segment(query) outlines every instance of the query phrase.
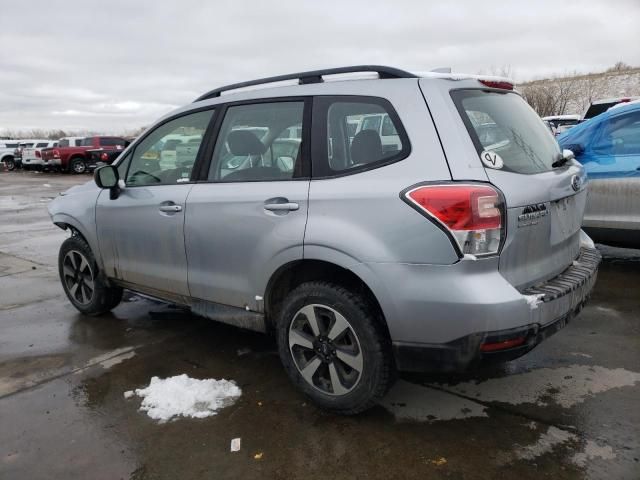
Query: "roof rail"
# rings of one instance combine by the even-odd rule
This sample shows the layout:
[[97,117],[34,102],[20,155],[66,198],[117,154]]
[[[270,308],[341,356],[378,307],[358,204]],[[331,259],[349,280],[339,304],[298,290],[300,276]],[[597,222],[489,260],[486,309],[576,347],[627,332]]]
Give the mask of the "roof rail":
[[340,74],[366,72],[373,72],[378,73],[380,79],[399,78],[418,78],[415,74],[391,67],[374,65],[360,65],[358,66],[352,66],[310,71],[270,77],[238,83],[229,85],[212,90],[198,97],[194,102],[219,97],[222,92],[252,86],[291,80],[297,80],[300,85],[304,84],[319,83],[323,82],[323,76]]

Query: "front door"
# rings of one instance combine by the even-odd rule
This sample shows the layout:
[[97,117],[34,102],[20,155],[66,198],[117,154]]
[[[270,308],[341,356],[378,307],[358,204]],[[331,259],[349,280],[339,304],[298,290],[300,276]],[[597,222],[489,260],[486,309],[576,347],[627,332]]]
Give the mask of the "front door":
[[213,151],[206,181],[195,184],[187,199],[185,237],[189,269],[189,286],[192,297],[217,303],[254,310],[261,310],[261,297],[270,276],[278,266],[303,258],[303,244],[306,220],[309,183],[308,152],[308,128],[305,115],[305,100],[294,100],[233,105],[226,108]]
[[613,116],[603,123],[593,141],[578,159],[583,162],[589,178],[589,195],[585,217],[585,226],[593,228],[603,228],[623,231],[640,230],[640,191],[640,110]]
[[[191,176],[200,145],[213,114],[213,109],[181,116],[162,124],[144,138],[127,158],[128,165],[124,168],[117,168],[125,180],[125,187],[116,199],[110,199],[109,191],[103,191],[99,197],[96,210],[97,232],[106,275],[148,290],[157,291],[160,296],[164,293],[188,297],[187,266],[184,239],[184,222],[186,210],[186,199],[193,186]],[[182,155],[180,162],[161,164],[160,160],[167,137],[188,142],[191,155]],[[168,148],[176,149],[172,143]]]

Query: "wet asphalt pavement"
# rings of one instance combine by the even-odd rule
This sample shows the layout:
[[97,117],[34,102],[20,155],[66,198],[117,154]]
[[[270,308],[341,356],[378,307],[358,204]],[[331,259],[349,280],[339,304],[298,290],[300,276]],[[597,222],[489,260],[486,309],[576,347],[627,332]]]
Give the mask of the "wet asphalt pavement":
[[[319,411],[294,389],[281,368],[272,339],[193,316],[177,308],[128,293],[112,314],[97,318],[83,317],[69,304],[60,286],[56,267],[58,247],[67,234],[50,224],[45,204],[64,189],[91,177],[21,172],[0,174],[0,479],[244,479],[263,478],[288,479],[397,478],[640,479],[640,251],[602,248],[604,258],[591,302],[571,324],[524,357],[497,368],[461,377],[403,376],[379,406],[357,417],[339,417]],[[124,399],[123,392],[148,385],[152,376],[166,377],[185,373],[194,378],[224,378],[236,381],[244,393],[237,402],[206,419],[179,419],[161,424],[139,411],[140,398]],[[231,438],[242,438],[241,452],[230,453]]]

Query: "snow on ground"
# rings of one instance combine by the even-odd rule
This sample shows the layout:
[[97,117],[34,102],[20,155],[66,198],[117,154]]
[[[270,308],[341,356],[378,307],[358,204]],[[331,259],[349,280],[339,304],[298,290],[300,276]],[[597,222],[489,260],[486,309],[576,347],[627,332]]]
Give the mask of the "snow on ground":
[[161,422],[165,422],[175,417],[182,416],[186,417],[203,418],[217,414],[218,410],[234,403],[241,395],[241,390],[233,381],[209,379],[200,380],[190,378],[185,374],[163,379],[153,376],[148,387],[125,392],[124,395],[125,399],[135,396],[143,398],[140,409],[147,412],[148,416]]

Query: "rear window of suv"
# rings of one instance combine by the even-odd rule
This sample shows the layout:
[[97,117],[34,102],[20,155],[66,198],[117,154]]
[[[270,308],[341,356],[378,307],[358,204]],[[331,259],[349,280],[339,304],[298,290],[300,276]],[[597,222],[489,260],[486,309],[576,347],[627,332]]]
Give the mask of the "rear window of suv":
[[504,163],[502,170],[525,174],[541,173],[552,169],[552,163],[559,158],[560,149],[555,139],[533,109],[516,93],[507,93],[473,89],[467,90],[455,90],[451,92],[452,97],[479,155],[488,151],[498,154]]

